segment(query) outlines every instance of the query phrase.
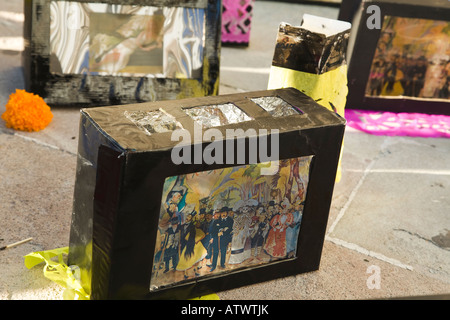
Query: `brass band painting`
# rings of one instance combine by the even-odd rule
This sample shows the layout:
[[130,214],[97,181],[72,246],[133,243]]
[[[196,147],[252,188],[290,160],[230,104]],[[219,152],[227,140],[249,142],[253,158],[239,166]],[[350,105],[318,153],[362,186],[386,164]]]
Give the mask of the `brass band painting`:
[[52,1],[50,5],[50,47],[51,53],[50,72],[64,74],[117,75],[124,76],[147,76],[165,78],[200,78],[203,61],[205,18],[204,9],[197,8],[118,5],[101,3],[84,3],[65,1]]
[[309,168],[313,156],[301,157],[278,161],[278,172],[272,175],[262,175],[260,170],[271,163],[263,163],[237,166],[165,178],[150,287],[151,291],[185,282],[194,281],[200,278],[214,276],[241,269],[259,266],[273,262],[296,257],[297,243],[309,179]]
[[383,24],[372,64],[366,91],[367,96],[389,97],[402,96],[423,99],[449,99],[450,73],[450,22],[446,21],[390,16],[385,16]]

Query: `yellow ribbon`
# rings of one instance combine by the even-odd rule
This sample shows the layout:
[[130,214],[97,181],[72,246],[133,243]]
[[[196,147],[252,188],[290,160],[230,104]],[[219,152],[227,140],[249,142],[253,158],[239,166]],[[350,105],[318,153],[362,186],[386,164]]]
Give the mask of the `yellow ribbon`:
[[[42,263],[45,263],[43,270],[44,276],[54,282],[67,289],[63,293],[64,300],[90,300],[90,294],[88,291],[89,286],[83,286],[82,284],[85,277],[77,266],[68,266],[64,261],[64,257],[68,255],[69,247],[64,247],[51,250],[33,252],[24,256],[24,263],[27,268],[30,269]],[[194,300],[220,300],[216,294],[211,294],[191,299]]]
[[[66,289],[63,293],[63,298],[66,300],[89,300],[89,295],[83,288],[79,279],[79,269],[75,266],[68,266],[64,261],[63,255],[67,255],[70,248],[66,247],[44,251],[33,252],[24,256],[24,261],[25,265],[29,270],[35,266],[44,262],[43,272],[45,277],[58,284],[66,288]],[[58,261],[53,260],[56,256]]]

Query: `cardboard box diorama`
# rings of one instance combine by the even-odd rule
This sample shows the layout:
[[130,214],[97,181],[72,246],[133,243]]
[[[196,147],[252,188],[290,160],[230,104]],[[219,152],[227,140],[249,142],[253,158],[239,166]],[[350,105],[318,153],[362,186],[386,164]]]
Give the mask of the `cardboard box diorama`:
[[268,84],[268,89],[288,87],[294,87],[312,98],[326,108],[335,112],[344,117],[347,92],[347,68],[346,53],[351,27],[351,23],[312,15],[304,14],[300,26],[295,26],[285,22],[280,23],[277,35]]
[[[322,106],[337,113],[341,116],[345,116],[346,97],[348,92],[347,81],[347,64],[345,55],[350,34],[351,23],[307,14],[303,14],[301,26],[296,26],[283,22],[279,25],[268,83],[268,89],[294,87],[313,99]],[[342,171],[339,163],[338,172],[336,178],[336,183],[341,180]]]
[[362,1],[344,0],[341,9],[340,16],[353,22],[354,28],[351,33],[348,52],[349,60],[348,80],[349,91],[346,108],[363,109],[397,112],[416,112],[434,114],[450,114],[450,2],[446,0],[421,1],[417,0],[366,0]]
[[295,88],[136,104],[83,109],[81,113],[79,150],[70,241],[69,264],[78,266],[90,274],[91,299],[160,299],[185,299],[318,269],[345,126],[345,119],[321,106]]
[[214,95],[218,93],[220,40],[221,1],[195,0],[75,0],[71,1],[55,0],[27,0],[24,7],[25,19],[24,28],[25,48],[23,58],[25,81],[27,90],[40,95],[51,106],[97,106],[123,104],[198,96]]

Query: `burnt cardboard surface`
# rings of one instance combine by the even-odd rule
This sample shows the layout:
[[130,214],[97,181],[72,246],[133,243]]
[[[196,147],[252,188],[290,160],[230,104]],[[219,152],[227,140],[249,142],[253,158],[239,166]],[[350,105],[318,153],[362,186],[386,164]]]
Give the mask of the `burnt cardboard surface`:
[[[304,15],[301,26],[293,26],[287,23],[281,23],[278,30],[277,39],[272,62],[273,66],[281,67],[314,74],[321,74],[335,69],[346,64],[345,55],[347,48],[347,44],[350,32],[350,24],[314,16],[308,15]],[[314,23],[315,19],[321,21],[320,23]]]
[[[374,12],[368,10],[369,6],[377,6],[380,10],[382,24],[386,16],[448,21],[450,16],[450,2],[443,0],[436,0],[424,2],[416,0],[412,1],[398,0],[384,0],[374,1],[369,0],[361,2],[356,12],[349,12],[345,5],[341,15],[354,22],[351,34],[348,51],[349,60],[348,75],[348,82],[349,92],[347,98],[346,108],[376,110],[398,112],[414,112],[434,114],[450,114],[450,104],[448,99],[418,98],[407,96],[369,96],[365,93],[373,60],[382,28],[367,28],[367,20]],[[358,1],[353,1],[354,6]]]
[[[345,120],[336,114],[322,107],[295,89],[283,89],[214,97],[184,99],[179,101],[157,102],[126,106],[121,110],[115,107],[106,107],[82,110],[80,140],[90,140],[80,142],[80,153],[94,161],[89,165],[80,155],[76,188],[85,192],[75,194],[70,250],[80,247],[80,239],[92,244],[92,263],[84,265],[92,274],[91,299],[184,299],[263,281],[318,269],[332,195],[338,160],[345,127]],[[153,109],[168,105],[167,110],[184,107],[222,103],[231,101],[256,117],[242,128],[279,128],[279,160],[303,156],[313,156],[310,168],[308,190],[298,242],[296,257],[234,272],[190,280],[153,291],[149,289],[152,272],[160,207],[162,196],[162,186],[166,177],[236,166],[232,164],[208,163],[174,164],[171,158],[171,150],[177,144],[164,134],[155,134],[161,141],[153,143],[143,131],[137,128],[113,131],[115,127],[128,120],[120,117],[124,110],[130,108]],[[303,112],[276,120],[256,105],[248,102],[249,97],[271,96],[277,96],[298,106]],[[72,255],[71,265],[81,263],[87,257]],[[201,151],[208,147],[210,141],[200,141]],[[90,210],[78,210],[76,203],[82,203]],[[86,227],[86,221],[91,222],[92,228]],[[138,135],[145,136],[142,140],[135,139]],[[250,142],[245,138],[247,151]],[[224,127],[216,127],[223,132]],[[127,135],[135,138],[127,139]]]

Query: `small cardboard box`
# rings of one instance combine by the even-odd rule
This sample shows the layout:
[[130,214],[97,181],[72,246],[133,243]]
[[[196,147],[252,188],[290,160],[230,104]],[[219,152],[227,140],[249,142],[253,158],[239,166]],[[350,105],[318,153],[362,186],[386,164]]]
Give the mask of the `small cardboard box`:
[[86,285],[93,299],[149,299],[169,298],[186,299],[241,286],[318,269],[345,126],[345,119],[321,106],[295,88],[280,89],[237,94],[85,109],[81,111],[79,149],[70,240],[69,264],[79,266],[91,279]]
[[77,106],[84,107],[122,104],[210,95],[217,95],[219,85],[221,0],[75,0],[71,1],[55,0],[25,0],[24,5],[25,22],[24,27],[25,48],[23,58],[26,89],[41,96],[50,106]]
[[[346,97],[348,92],[347,81],[347,70],[346,51],[351,27],[351,23],[308,14],[304,14],[301,25],[295,26],[285,22],[280,23],[278,30],[273,58],[269,76],[268,89],[272,89],[288,87],[294,87],[313,99],[322,106],[337,113],[341,116],[345,116]],[[342,173],[339,164],[336,182],[340,181]]]

